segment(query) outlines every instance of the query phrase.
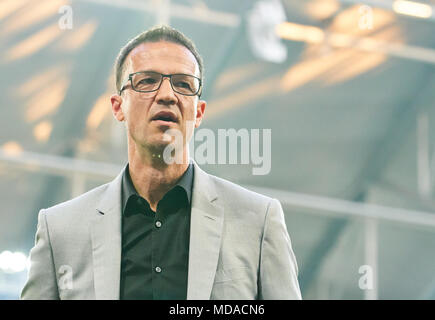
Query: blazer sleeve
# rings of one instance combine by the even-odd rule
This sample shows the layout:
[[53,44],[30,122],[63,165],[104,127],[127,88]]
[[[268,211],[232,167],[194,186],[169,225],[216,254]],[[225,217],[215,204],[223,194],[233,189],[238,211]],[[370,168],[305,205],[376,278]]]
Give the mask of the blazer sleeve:
[[35,244],[30,253],[30,267],[27,281],[21,292],[21,299],[40,300],[55,300],[59,299],[55,270],[51,246],[50,242],[49,233],[47,226],[46,217],[44,210],[40,210],[38,217],[38,225],[35,240]]
[[298,268],[296,259],[292,249],[291,242],[286,226],[283,211],[280,202],[273,198],[266,213],[261,249],[259,279],[259,299],[272,300],[285,300],[302,299],[298,281]]

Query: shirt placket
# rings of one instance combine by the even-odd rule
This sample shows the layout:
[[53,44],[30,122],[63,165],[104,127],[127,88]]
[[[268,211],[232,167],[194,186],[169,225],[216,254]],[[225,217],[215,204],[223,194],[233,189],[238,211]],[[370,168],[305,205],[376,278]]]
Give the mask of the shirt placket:
[[159,241],[161,231],[160,229],[162,225],[161,217],[162,215],[161,210],[157,209],[156,213],[154,215],[152,230],[151,237],[152,245],[152,271],[153,293],[153,299],[156,300],[160,299],[161,293],[161,286],[162,288],[161,279],[161,273],[164,272],[164,266],[162,266],[162,258],[160,250]]

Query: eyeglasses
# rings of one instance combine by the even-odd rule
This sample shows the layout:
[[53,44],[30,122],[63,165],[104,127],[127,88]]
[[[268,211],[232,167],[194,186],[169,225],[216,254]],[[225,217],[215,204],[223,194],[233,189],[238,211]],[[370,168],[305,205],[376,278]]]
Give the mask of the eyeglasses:
[[[183,95],[190,96],[200,95],[201,84],[201,80],[199,78],[192,75],[184,74],[162,74],[157,72],[151,71],[142,71],[129,74],[129,77],[126,82],[130,81],[132,89],[135,91],[144,93],[158,91],[165,77],[169,78],[173,91]],[[127,85],[128,84],[124,84],[120,90],[118,95],[121,95],[122,91],[126,89]]]

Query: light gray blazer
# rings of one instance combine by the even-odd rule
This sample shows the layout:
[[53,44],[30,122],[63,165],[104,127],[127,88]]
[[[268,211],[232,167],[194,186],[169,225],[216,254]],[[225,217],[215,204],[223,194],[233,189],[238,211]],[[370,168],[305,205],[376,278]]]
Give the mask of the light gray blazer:
[[[282,208],[279,201],[247,190],[237,185],[206,173],[195,164],[192,200],[187,299],[201,300],[214,299],[302,299],[297,278],[298,270],[285,222]],[[28,278],[21,294],[21,299],[119,299],[121,254],[121,173],[111,182],[96,188],[74,199],[40,211],[35,243],[30,253],[30,268]]]

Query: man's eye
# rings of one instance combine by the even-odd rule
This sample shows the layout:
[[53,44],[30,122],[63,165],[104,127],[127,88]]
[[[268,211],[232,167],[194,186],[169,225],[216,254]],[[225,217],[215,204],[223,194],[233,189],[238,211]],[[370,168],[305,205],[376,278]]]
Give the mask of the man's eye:
[[152,78],[143,78],[145,79],[141,79],[138,83],[139,84],[154,84],[158,81],[156,79]]
[[182,81],[175,83],[175,86],[182,88],[191,89],[191,87],[189,83],[187,82],[180,82]]

